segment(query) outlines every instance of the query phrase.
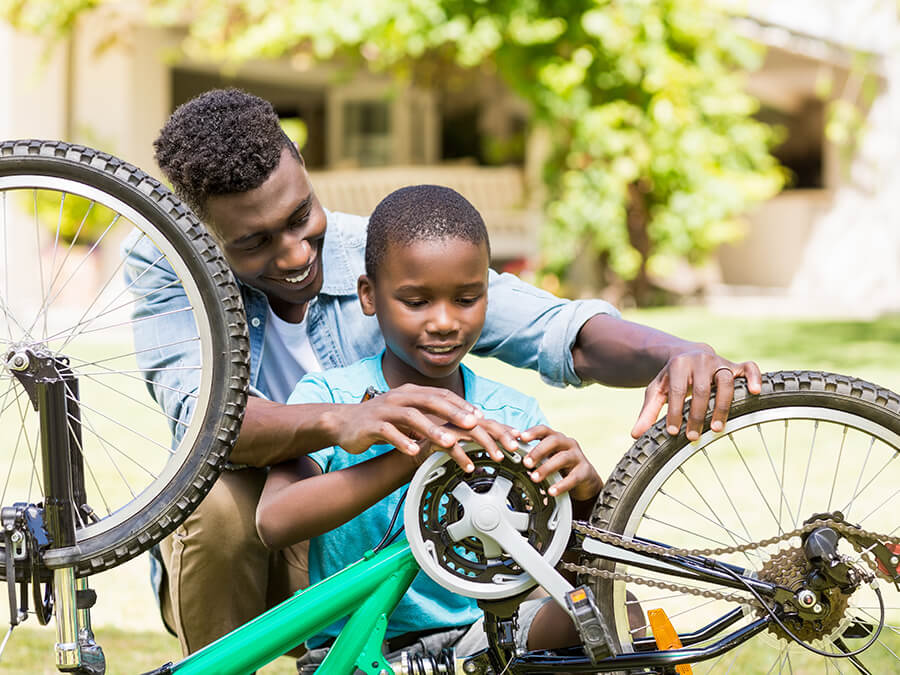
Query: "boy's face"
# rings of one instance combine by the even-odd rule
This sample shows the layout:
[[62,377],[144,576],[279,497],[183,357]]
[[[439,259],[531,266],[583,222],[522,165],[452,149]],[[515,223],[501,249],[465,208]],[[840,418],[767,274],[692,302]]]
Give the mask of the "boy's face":
[[376,314],[388,349],[383,364],[386,379],[391,386],[407,382],[458,389],[457,368],[464,355],[473,347],[483,327],[487,306],[488,271],[489,259],[487,246],[456,238],[418,241],[406,246],[389,244],[377,272],[377,281],[362,275],[359,281],[359,293],[364,312],[368,315]]
[[326,216],[311,187],[306,170],[288,148],[283,148],[278,166],[260,186],[246,192],[211,196],[206,203],[210,228],[221,246],[225,257],[238,279],[266,294],[276,314],[288,321],[299,321],[303,316],[306,304],[318,293],[322,285],[322,247],[326,226]]

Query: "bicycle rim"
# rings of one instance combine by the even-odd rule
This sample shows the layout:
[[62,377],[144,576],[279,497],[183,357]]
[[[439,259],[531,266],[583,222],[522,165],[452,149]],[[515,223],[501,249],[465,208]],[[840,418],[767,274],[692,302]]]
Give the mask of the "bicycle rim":
[[[635,446],[611,476],[610,495],[595,512],[595,524],[628,537],[639,536],[683,548],[733,547],[793,531],[815,514],[840,511],[847,521],[883,535],[897,536],[900,499],[900,420],[897,416],[897,397],[861,381],[820,373],[794,373],[766,375],[764,395],[752,397],[740,386],[725,432],[716,434],[706,427],[698,443],[688,443],[683,435],[667,438],[660,424]],[[621,581],[595,583],[601,609],[614,617],[615,633],[623,650],[632,652],[634,639],[651,634],[646,620],[628,619],[628,608],[640,607],[645,618],[648,610],[662,607],[681,636],[697,630],[737,607],[736,603]],[[694,664],[694,673],[858,672],[847,658],[830,659],[807,651],[774,627],[718,658]],[[865,585],[848,597],[837,596],[819,625],[806,624],[808,642],[820,650],[836,654],[861,648],[872,637],[859,627],[876,627],[880,608],[875,592]],[[745,568],[761,578],[796,583],[809,571],[796,539],[763,549],[716,558]],[[874,644],[856,659],[871,672],[896,672],[900,665],[900,594],[884,580],[878,582],[886,604],[885,627]],[[701,589],[727,590],[616,565],[615,571]],[[759,618],[762,612],[744,605],[742,618],[730,631]],[[860,555],[845,541],[839,551],[855,559]]]
[[[0,385],[0,505],[42,501],[39,416],[27,390],[8,362],[11,354],[42,355],[68,367],[78,382],[80,420],[69,418],[69,427],[80,425],[80,439],[70,451],[82,463],[89,516],[78,526],[75,549],[47,554],[47,566],[76,565],[80,574],[99,571],[133,557],[176,527],[211,486],[236,436],[246,390],[246,334],[239,294],[227,268],[201,226],[167,190],[141,171],[104,153],[58,142],[8,142],[0,146],[0,344],[4,354]],[[169,266],[178,281],[148,290],[136,279],[124,279],[124,254],[149,243],[157,253],[150,266]],[[160,317],[135,316],[137,306],[182,290],[187,303]],[[138,361],[154,351],[173,349],[191,354],[191,359],[163,364],[160,370],[149,371]],[[152,397],[163,392],[183,398],[186,415],[166,414]],[[171,321],[193,322],[193,335],[174,344],[166,328]],[[184,391],[174,391],[165,374],[183,373]],[[133,341],[133,330],[140,324],[147,328],[140,346]],[[176,428],[181,440],[172,443]],[[80,503],[72,508],[87,512]]]

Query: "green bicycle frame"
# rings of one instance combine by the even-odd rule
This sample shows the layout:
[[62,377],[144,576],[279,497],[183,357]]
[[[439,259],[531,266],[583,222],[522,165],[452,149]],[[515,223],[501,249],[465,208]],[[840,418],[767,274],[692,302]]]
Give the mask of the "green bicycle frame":
[[159,671],[180,675],[245,675],[272,661],[345,616],[349,618],[325,660],[316,672],[323,675],[349,675],[356,668],[373,675],[386,671],[393,672],[381,651],[389,616],[420,570],[404,539],[376,553],[369,551],[361,560],[317,584],[297,593],[277,606],[164,671]]

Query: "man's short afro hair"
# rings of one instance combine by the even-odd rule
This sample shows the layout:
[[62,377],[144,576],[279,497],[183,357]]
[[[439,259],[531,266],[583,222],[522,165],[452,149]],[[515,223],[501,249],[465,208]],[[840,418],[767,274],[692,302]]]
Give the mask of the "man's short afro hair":
[[418,185],[401,188],[391,193],[378,204],[369,219],[365,255],[366,275],[375,280],[377,270],[382,263],[389,244],[404,246],[424,240],[462,239],[477,245],[483,242],[490,253],[490,246],[486,227],[480,214],[475,207],[460,194],[451,188],[433,185]]
[[179,106],[166,122],[154,144],[156,161],[176,192],[200,218],[206,217],[206,201],[209,196],[243,192],[259,187],[278,165],[283,147],[289,147],[299,159],[295,146],[282,131],[277,114],[268,101],[237,88],[210,90]]

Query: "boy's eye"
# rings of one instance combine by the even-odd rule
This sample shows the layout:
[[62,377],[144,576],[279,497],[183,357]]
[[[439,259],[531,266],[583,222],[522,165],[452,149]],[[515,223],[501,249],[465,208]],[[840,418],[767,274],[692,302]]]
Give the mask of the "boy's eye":
[[412,308],[416,308],[424,306],[428,301],[421,299],[401,299],[401,302],[405,305]]
[[456,300],[461,305],[465,306],[469,306],[475,304],[481,298],[480,294],[475,296],[471,296],[461,297]]

